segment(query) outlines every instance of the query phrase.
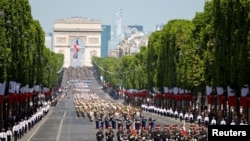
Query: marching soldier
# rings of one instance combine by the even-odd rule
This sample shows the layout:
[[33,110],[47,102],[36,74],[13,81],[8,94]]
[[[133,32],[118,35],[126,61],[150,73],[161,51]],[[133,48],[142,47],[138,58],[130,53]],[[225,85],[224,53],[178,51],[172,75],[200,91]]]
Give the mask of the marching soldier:
[[97,130],[99,128],[101,119],[99,115],[98,117],[95,118],[95,122],[96,128]]
[[127,131],[124,127],[124,130],[122,136],[123,141],[129,141],[129,136]]
[[182,122],[183,118],[183,113],[184,112],[180,111],[179,116],[180,121]]
[[142,127],[145,128],[146,128],[147,123],[147,119],[144,115],[144,118],[143,116],[141,121],[142,123]]
[[108,115],[106,115],[104,121],[105,119],[105,128],[108,129],[109,125],[109,119]]
[[96,132],[96,137],[97,141],[103,141],[104,137],[104,135],[103,131],[101,127],[99,127],[99,129],[97,133]]
[[155,132],[154,130],[153,135],[154,141],[160,141],[161,139],[161,134],[160,125],[156,125]]
[[135,121],[135,129],[138,130],[139,130],[139,129],[141,125],[141,119],[140,118],[136,118]]
[[140,135],[141,135],[141,139],[144,141],[145,141],[146,137],[146,132],[145,128],[142,128]]
[[226,122],[224,118],[223,117],[220,123],[220,125],[226,125]]
[[175,110],[174,115],[174,116],[177,121],[178,116],[178,112],[179,111]]
[[116,136],[117,136],[117,140],[119,141],[122,141],[123,139],[123,132],[124,132],[122,128],[123,127],[119,127],[119,131],[118,129]]
[[11,141],[12,133],[11,129],[9,128],[11,127],[9,127],[6,133],[7,137],[7,141]]
[[151,130],[149,129],[147,130],[146,131],[146,140],[144,141],[152,141],[153,140],[153,136]]
[[149,126],[150,124],[151,129],[153,129],[155,125],[155,119],[154,119],[150,117],[148,121],[149,121]]
[[170,134],[168,128],[170,127],[168,125],[164,125],[164,127],[161,133],[162,141],[166,141],[170,139]]
[[4,128],[3,128],[1,133],[0,134],[0,140],[2,141],[6,141],[7,139],[7,135]]
[[16,125],[14,125],[12,130],[14,135],[14,141],[17,141],[19,129],[19,127],[17,123],[14,124]]
[[197,117],[199,127],[201,125],[202,117],[200,113]]
[[185,121],[188,122],[188,118],[189,118],[188,112],[186,112],[184,116]]
[[216,125],[216,120],[214,116],[213,119],[211,121],[211,125]]
[[204,118],[204,122],[206,126],[207,128],[209,124],[209,116],[207,114]]
[[105,133],[106,141],[113,141],[114,137],[114,132],[111,127],[112,126],[109,126]]

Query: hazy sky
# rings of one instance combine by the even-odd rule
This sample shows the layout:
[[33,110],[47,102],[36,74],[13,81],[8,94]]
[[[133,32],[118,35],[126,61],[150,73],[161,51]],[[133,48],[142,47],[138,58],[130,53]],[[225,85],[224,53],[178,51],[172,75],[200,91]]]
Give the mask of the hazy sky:
[[122,9],[122,21],[124,25],[143,25],[145,31],[155,31],[156,25],[161,24],[166,24],[169,20],[176,19],[190,19],[194,18],[196,12],[202,12],[204,7],[205,0],[30,0],[30,3],[32,11],[32,15],[34,19],[39,20],[42,27],[45,32],[52,32],[55,19],[63,19],[77,16],[80,17],[84,17],[92,19],[100,20],[103,25],[113,25],[113,17],[115,13]]

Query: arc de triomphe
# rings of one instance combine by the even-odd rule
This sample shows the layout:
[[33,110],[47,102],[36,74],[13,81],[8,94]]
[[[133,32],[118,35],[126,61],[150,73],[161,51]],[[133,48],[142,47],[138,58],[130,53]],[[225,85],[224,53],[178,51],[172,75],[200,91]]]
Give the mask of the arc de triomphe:
[[[78,17],[71,17],[73,18],[61,19],[55,20],[54,25],[54,49],[55,53],[60,53],[64,55],[64,60],[63,67],[67,67],[72,66],[74,67],[79,66],[92,66],[91,59],[92,55],[93,56],[101,57],[101,31],[102,33],[101,22],[98,20],[96,20]],[[78,46],[77,57],[74,57],[75,50],[74,49],[74,45],[78,42]]]

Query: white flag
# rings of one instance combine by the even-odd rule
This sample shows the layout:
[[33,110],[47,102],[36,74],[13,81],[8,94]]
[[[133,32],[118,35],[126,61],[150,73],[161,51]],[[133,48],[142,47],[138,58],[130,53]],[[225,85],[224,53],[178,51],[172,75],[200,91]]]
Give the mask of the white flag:
[[206,94],[209,95],[210,95],[212,91],[212,87],[211,87],[207,85],[206,88]]
[[16,86],[16,82],[14,81],[10,81],[9,84],[9,91],[7,92],[11,93],[15,93],[17,87]]
[[0,95],[4,95],[5,94],[6,82],[2,83],[0,83]]
[[217,93],[218,95],[222,95],[224,92],[223,88],[221,87],[216,87]]

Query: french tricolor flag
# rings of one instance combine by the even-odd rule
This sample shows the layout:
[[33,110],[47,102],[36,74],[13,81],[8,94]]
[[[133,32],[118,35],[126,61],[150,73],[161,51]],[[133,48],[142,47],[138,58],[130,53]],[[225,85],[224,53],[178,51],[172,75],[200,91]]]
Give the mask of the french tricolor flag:
[[236,106],[236,99],[234,91],[231,87],[230,89],[230,86],[227,86],[228,99],[228,103],[230,107],[232,107]]
[[73,58],[76,59],[78,58],[78,54],[79,48],[78,40],[77,39],[74,45],[74,53]]

